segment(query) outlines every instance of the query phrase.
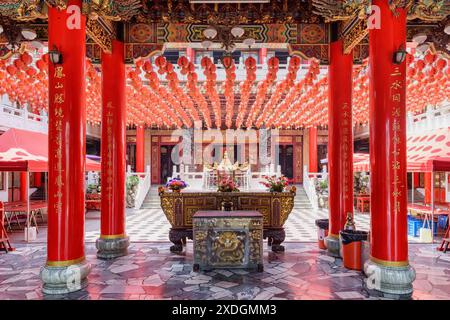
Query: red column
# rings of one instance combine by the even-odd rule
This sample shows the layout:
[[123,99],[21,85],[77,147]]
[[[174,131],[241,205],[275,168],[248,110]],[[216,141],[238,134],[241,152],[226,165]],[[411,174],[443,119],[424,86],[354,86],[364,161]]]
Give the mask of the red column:
[[98,258],[113,258],[125,255],[128,247],[128,238],[125,233],[125,183],[126,161],[125,157],[126,147],[126,129],[125,72],[124,43],[114,39],[111,54],[102,53],[102,133],[101,156],[102,160],[101,183],[102,194],[101,199],[101,235],[97,242]]
[[193,48],[189,47],[187,47],[186,50],[186,55],[189,60],[189,62],[191,62],[195,64],[195,52]]
[[414,177],[414,188],[418,188],[419,187],[419,183],[420,173],[416,172],[413,173]]
[[432,196],[431,198],[432,182],[432,173],[430,172],[425,172],[424,175],[424,180],[425,198],[425,204],[430,204],[431,202]]
[[136,129],[136,172],[140,173],[145,171],[145,157],[144,159],[145,151],[145,128],[141,126],[137,126]]
[[20,200],[23,201],[27,201],[28,194],[27,193],[27,186],[28,188],[27,182],[27,178],[28,172],[20,172]]
[[[372,5],[376,5],[381,9],[381,29],[373,29],[369,30],[370,52],[370,70],[369,74],[370,92],[369,122],[370,127],[371,217],[371,257],[365,268],[372,289],[385,293],[393,294],[408,295],[412,293],[412,282],[414,278],[414,271],[409,267],[408,258],[407,217],[407,173],[406,150],[406,107],[405,103],[406,85],[406,63],[397,64],[393,62],[394,52],[406,47],[406,13],[404,9],[395,9],[397,16],[390,9],[387,0],[374,0]],[[376,275],[372,280],[371,275]]]
[[313,172],[314,173],[318,172],[318,167],[317,146],[317,129],[316,127],[313,127],[309,128],[309,172]]
[[[43,292],[48,293],[61,293],[79,290],[86,284],[84,280],[89,272],[90,267],[85,261],[84,236],[85,192],[84,188],[85,176],[85,157],[86,108],[85,63],[86,17],[81,14],[81,0],[69,0],[67,9],[61,10],[54,8],[49,8],[48,16],[49,50],[57,49],[62,55],[62,63],[55,65],[49,61],[49,134],[48,225],[47,248],[47,263],[41,274],[44,283]],[[78,281],[69,285],[65,272],[75,265],[77,269]]]
[[329,253],[335,256],[339,256],[339,233],[344,227],[347,213],[353,214],[353,148],[352,125],[352,78],[353,54],[343,55],[343,40],[331,41],[330,48],[329,85],[329,126],[328,130],[329,138],[328,151],[329,173],[329,214],[330,218],[329,235],[326,240]]
[[34,183],[35,187],[40,187],[42,186],[41,179],[41,172],[35,172],[34,175]]
[[266,62],[267,54],[267,48],[260,48],[259,53],[259,62],[260,64],[264,64]]

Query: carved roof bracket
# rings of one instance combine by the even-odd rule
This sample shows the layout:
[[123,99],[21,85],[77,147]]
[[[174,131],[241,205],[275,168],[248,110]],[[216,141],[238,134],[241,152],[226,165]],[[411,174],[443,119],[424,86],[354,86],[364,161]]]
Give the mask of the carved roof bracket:
[[367,27],[367,19],[361,19],[356,16],[351,19],[343,23],[340,36],[343,40],[344,54],[349,54],[353,49],[357,45],[368,35],[369,31]]
[[89,37],[105,52],[110,53],[112,52],[112,40],[117,38],[117,27],[115,23],[111,21],[107,21],[100,17],[96,19],[88,19],[86,25],[86,32]]

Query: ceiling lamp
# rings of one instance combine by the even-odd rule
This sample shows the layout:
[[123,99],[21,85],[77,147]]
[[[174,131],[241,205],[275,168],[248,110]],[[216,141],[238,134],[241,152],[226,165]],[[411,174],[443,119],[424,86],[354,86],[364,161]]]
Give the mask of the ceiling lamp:
[[218,33],[216,29],[212,27],[210,27],[206,28],[203,32],[203,36],[204,34],[205,38],[209,39],[213,39],[217,36],[217,32]]
[[426,41],[427,37],[428,36],[424,33],[419,33],[415,35],[414,35],[412,39],[415,43],[420,44],[424,43]]
[[449,24],[447,25],[446,25],[445,29],[444,27],[444,32],[448,35],[450,35],[450,24]]
[[428,50],[429,46],[429,44],[428,43],[424,43],[422,44],[418,46],[417,46],[416,50],[420,52],[420,53],[424,53]]
[[211,47],[213,44],[213,42],[209,40],[203,40],[201,44],[203,48],[207,49]]
[[233,27],[231,30],[231,34],[236,38],[240,38],[244,35],[245,31],[243,28],[239,27]]
[[249,47],[249,48],[253,45],[255,44],[255,39],[251,38],[248,38],[244,40],[243,43],[245,45]]
[[29,40],[34,40],[37,36],[37,32],[31,29],[22,29],[21,33],[24,39]]
[[44,44],[40,41],[34,40],[36,41],[32,41],[31,43],[31,47],[32,46],[38,50],[42,49],[43,47],[44,49]]

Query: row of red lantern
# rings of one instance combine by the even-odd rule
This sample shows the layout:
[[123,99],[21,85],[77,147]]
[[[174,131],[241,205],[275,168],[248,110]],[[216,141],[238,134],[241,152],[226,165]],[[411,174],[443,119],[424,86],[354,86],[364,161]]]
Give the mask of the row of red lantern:
[[[272,87],[277,77],[277,73],[279,69],[279,60],[275,57],[271,57],[267,62],[268,72],[267,70],[266,78],[262,82],[258,83],[257,88],[255,100],[249,110],[246,123],[246,127],[251,127],[255,118],[259,113],[262,106],[266,98],[267,93]],[[240,127],[243,122],[244,116],[247,112],[246,111],[246,103],[244,110],[244,106],[241,111],[238,115],[237,123],[237,127]],[[248,96],[246,96],[246,101],[248,101]]]
[[[291,59],[288,76],[270,93],[271,85],[276,77],[279,62],[275,59],[268,60],[268,71],[266,79],[257,84],[255,102],[247,109],[248,102],[254,80],[256,63],[250,59],[246,60],[247,78],[241,85],[241,102],[236,122],[237,127],[241,127],[247,115],[247,126],[251,126],[255,120],[257,127],[266,126],[285,127],[289,125],[296,126],[325,125],[327,117],[324,82],[317,86],[318,64],[312,63],[306,77],[296,85],[293,80],[299,65],[297,59]],[[208,104],[204,96],[197,87],[197,77],[194,66],[185,58],[180,58],[179,64],[182,74],[187,74],[189,96],[184,92],[172,65],[163,59],[157,59],[155,63],[159,68],[158,73],[162,74],[166,73],[167,86],[161,84],[149,61],[137,63],[136,70],[129,70],[131,87],[127,89],[128,124],[140,123],[150,125],[173,127],[191,127],[193,122],[200,118],[197,108],[199,109],[207,126],[211,126]],[[22,105],[28,104],[34,113],[48,108],[48,81],[47,76],[48,56],[44,55],[33,64],[33,60],[29,54],[22,54],[18,58],[0,62],[0,93],[9,95],[10,99]],[[412,56],[408,56],[407,83],[407,109],[413,113],[422,112],[429,105],[434,106],[450,98],[447,88],[449,83],[448,60],[429,54],[416,62]],[[353,115],[355,123],[366,123],[368,119],[368,87],[367,64],[354,71]],[[98,69],[87,62],[87,119],[94,124],[100,124],[101,114],[101,77]],[[221,126],[221,103],[216,88],[216,68],[208,58],[202,61],[206,78],[205,91],[213,107],[216,126]],[[226,71],[227,75],[223,88],[226,104],[226,125],[230,128],[234,109],[234,93],[235,69],[232,64]],[[142,68],[152,90],[143,85],[140,74]],[[270,96],[269,101],[263,106],[266,96]]]
[[222,121],[221,120],[222,116],[221,107],[221,101],[216,89],[216,82],[217,78],[216,71],[216,67],[209,57],[203,57],[201,61],[201,65],[204,71],[203,72],[206,79],[204,86],[205,94],[207,95],[213,110],[215,119],[215,124],[217,128],[221,128]]
[[240,103],[238,107],[238,115],[236,119],[236,128],[240,128],[243,122],[244,116],[247,112],[248,105],[253,85],[256,78],[256,61],[253,57],[249,57],[245,60],[244,64],[246,72],[246,77],[244,81],[240,83],[239,89],[240,95]]

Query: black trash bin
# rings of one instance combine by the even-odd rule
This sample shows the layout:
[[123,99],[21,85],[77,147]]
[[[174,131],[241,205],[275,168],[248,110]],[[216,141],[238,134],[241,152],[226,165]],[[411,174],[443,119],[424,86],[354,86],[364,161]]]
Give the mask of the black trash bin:
[[362,252],[362,241],[367,240],[368,236],[368,232],[364,231],[348,230],[344,230],[340,232],[342,244],[342,248],[343,262],[345,268],[356,270],[362,270],[361,256]]

